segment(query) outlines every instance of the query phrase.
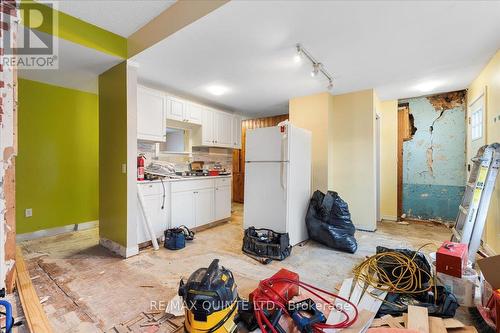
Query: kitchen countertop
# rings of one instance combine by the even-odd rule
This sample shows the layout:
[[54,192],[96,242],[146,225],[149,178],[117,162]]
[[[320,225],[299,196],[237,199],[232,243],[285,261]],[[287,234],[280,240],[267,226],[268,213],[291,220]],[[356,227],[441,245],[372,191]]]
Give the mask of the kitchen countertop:
[[[176,182],[180,181],[199,180],[208,179],[225,178],[229,178],[233,176],[231,175],[221,175],[217,176],[199,176],[185,177],[177,179],[173,179],[167,178],[163,179],[164,182]],[[151,180],[137,181],[138,184],[146,184],[156,182],[160,182],[159,178],[156,180]]]

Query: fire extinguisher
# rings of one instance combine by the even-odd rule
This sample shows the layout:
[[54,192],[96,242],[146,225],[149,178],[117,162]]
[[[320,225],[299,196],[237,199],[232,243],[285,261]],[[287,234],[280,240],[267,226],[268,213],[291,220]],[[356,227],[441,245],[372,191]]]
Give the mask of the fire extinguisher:
[[140,181],[144,180],[144,169],[146,157],[142,154],[140,154],[137,158],[137,180]]

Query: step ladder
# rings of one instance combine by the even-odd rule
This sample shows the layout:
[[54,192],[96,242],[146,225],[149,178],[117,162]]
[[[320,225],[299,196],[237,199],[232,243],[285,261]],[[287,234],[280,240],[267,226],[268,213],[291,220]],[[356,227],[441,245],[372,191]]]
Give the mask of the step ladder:
[[472,159],[473,165],[467,185],[460,205],[458,214],[455,225],[453,229],[452,241],[468,244],[469,261],[474,262],[476,254],[481,244],[481,240],[491,198],[500,166],[500,143],[493,144],[484,146],[479,149],[475,157]]

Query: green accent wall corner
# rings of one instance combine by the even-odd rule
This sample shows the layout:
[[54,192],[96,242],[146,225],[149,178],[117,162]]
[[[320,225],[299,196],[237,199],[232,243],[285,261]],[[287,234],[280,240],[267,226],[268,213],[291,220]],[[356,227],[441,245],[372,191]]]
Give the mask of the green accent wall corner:
[[122,172],[122,164],[127,163],[127,62],[125,61],[102,73],[99,77],[99,125],[100,129],[99,154],[99,201],[99,219],[100,223],[99,230],[100,237],[113,241],[127,248],[127,174]]
[[[98,95],[24,79],[18,79],[18,155],[16,159],[16,227],[19,234],[68,225],[98,220],[99,210],[99,199],[98,184],[99,170]],[[32,208],[33,216],[26,219],[24,211],[28,208]]]

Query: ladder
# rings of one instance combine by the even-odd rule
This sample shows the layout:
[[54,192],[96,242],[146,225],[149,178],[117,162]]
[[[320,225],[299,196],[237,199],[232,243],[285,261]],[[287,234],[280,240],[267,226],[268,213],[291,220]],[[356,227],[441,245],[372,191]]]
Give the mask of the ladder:
[[481,240],[491,198],[500,166],[500,143],[493,144],[484,146],[479,149],[476,155],[472,160],[473,164],[472,170],[460,205],[458,214],[455,225],[453,229],[452,241],[468,244],[469,261],[474,262],[476,254],[481,244]]

